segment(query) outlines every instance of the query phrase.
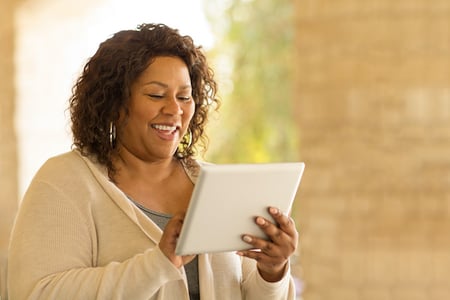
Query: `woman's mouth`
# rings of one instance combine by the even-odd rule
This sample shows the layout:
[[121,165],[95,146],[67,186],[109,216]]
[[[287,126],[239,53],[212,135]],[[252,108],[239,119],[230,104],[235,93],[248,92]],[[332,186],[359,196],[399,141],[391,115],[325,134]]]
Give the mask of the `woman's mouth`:
[[173,132],[179,128],[177,126],[163,125],[159,124],[155,124],[150,126],[154,127],[153,128],[158,130],[163,131]]
[[179,127],[174,125],[156,124],[152,124],[151,127],[156,130],[157,134],[161,139],[166,140],[173,140],[175,137],[175,135],[179,129]]

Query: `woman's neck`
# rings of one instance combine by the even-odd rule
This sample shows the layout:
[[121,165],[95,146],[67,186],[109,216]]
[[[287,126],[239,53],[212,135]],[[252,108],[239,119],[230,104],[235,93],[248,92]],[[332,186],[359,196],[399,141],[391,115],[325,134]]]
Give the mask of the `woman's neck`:
[[188,177],[180,160],[175,157],[169,160],[164,160],[151,162],[139,163],[122,162],[118,167],[114,180],[115,183],[121,190],[135,201],[147,208],[159,212],[171,214],[185,211],[188,204],[193,187],[193,184]]
[[158,182],[163,181],[172,175],[176,170],[180,168],[181,164],[177,158],[173,157],[165,159],[156,160],[152,161],[143,161],[136,157],[125,157],[121,156],[118,160],[116,160],[115,166],[117,171],[114,177],[114,182],[119,182],[121,178],[125,177],[132,178],[136,179],[136,178],[149,180],[154,182]]

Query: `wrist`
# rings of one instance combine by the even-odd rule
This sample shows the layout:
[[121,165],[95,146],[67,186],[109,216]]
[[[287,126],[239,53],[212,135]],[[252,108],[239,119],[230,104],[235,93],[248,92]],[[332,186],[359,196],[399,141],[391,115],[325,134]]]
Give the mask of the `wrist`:
[[265,281],[270,282],[276,282],[281,280],[284,276],[286,271],[287,263],[286,261],[286,263],[278,267],[273,266],[269,268],[266,268],[258,263],[257,266],[258,271],[260,275]]

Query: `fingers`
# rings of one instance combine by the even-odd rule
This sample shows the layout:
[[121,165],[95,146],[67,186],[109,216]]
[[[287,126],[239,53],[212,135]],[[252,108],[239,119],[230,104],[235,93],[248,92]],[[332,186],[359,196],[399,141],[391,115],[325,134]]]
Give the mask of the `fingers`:
[[177,240],[180,233],[183,222],[183,216],[177,215],[170,219],[165,228],[161,237],[159,244],[160,248],[166,256],[170,257],[174,251],[176,246]]
[[183,224],[184,218],[184,214],[177,214],[172,217],[167,224],[164,230],[163,235],[161,239],[173,245],[176,245],[177,240],[181,231],[181,228]]
[[275,223],[259,216],[255,220],[255,222],[267,236],[269,239],[267,240],[248,235],[243,235],[243,240],[250,245],[251,245],[253,249],[258,249],[261,251],[240,251],[239,253],[259,261],[264,258],[274,258],[278,263],[288,259],[296,250],[298,242],[298,233],[295,226],[295,223],[292,218],[282,213],[279,209],[271,207],[269,211],[275,221]]
[[268,210],[271,215],[274,219],[277,224],[279,225],[280,229],[287,233],[288,235],[293,236],[297,234],[295,223],[293,219],[287,215],[282,213],[279,209],[272,207],[271,206]]
[[168,259],[178,268],[187,263],[191,261],[195,258],[195,255],[183,256],[178,256],[175,254],[175,250],[178,239],[184,219],[184,214],[178,214],[173,216],[167,224],[163,232],[161,239],[159,243],[159,247]]
[[275,224],[271,219],[270,221],[262,217],[257,217],[255,221],[256,223],[261,229],[269,238],[273,242],[276,244],[283,243],[283,241],[290,240],[290,239],[297,240],[298,238],[298,232],[297,232],[294,220],[290,217],[284,214],[277,208],[270,207],[269,212],[272,216],[275,221]]
[[254,221],[268,237],[268,240],[263,239],[248,235],[243,235],[242,239],[256,250],[250,250],[238,251],[237,254],[243,256],[256,260],[259,272],[264,279],[268,281],[277,281],[281,279],[288,262],[289,258],[296,250],[298,242],[298,234],[293,219],[286,215],[276,208],[270,206],[269,212],[273,219],[272,221],[259,216]]

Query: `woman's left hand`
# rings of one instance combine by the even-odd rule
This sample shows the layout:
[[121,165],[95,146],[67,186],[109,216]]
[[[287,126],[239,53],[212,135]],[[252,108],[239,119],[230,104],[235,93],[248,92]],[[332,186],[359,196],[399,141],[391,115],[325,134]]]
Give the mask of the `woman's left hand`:
[[238,251],[237,254],[246,257],[257,260],[257,267],[261,276],[267,281],[274,282],[281,280],[284,274],[291,255],[296,251],[298,243],[298,234],[294,220],[290,217],[283,214],[278,208],[270,207],[269,212],[275,220],[276,224],[262,217],[258,216],[254,222],[263,230],[270,240],[263,239],[248,235],[243,235],[243,240],[255,249],[250,250]]

